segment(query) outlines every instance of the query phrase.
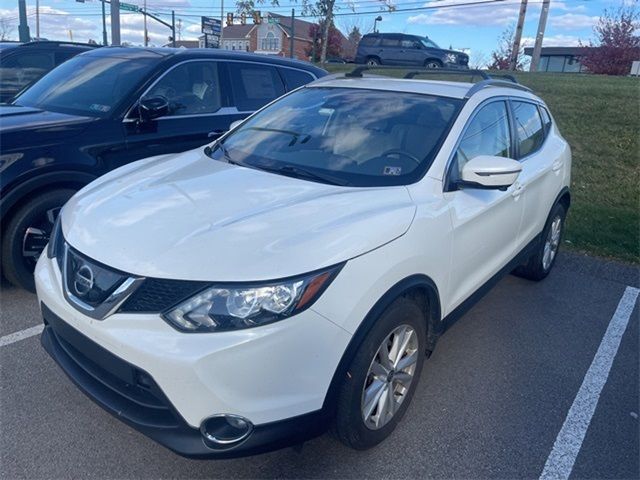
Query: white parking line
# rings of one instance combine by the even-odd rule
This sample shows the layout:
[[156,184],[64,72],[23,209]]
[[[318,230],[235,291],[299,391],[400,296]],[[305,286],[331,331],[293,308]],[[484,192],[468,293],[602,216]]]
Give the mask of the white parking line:
[[604,336],[564,422],[541,474],[539,479],[568,479],[571,472],[597,405],[602,390],[607,380],[612,365],[616,355],[623,335],[626,329],[640,291],[640,289],[632,287],[627,287],[609,324]]
[[41,333],[44,327],[43,325],[38,325],[33,327],[0,337],[0,347],[6,346],[24,339],[37,335]]

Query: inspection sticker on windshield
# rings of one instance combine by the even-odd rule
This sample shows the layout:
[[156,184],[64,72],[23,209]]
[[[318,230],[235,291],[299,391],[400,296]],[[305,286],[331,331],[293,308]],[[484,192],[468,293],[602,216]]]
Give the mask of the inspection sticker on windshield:
[[89,108],[94,111],[102,112],[104,113],[109,111],[111,107],[109,105],[95,104],[91,104]]
[[402,175],[401,174],[402,169],[401,167],[385,166],[383,171],[383,175],[396,176]]

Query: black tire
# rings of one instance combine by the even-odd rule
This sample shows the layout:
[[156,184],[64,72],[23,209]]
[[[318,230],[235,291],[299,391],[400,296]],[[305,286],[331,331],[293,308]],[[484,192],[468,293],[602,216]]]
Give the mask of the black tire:
[[366,65],[371,66],[376,66],[381,65],[381,61],[378,58],[374,57],[368,57],[365,62]]
[[33,273],[37,257],[24,257],[23,252],[23,243],[28,227],[36,227],[49,235],[53,226],[50,217],[57,214],[57,212],[76,191],[69,189],[58,189],[45,192],[31,200],[18,209],[9,220],[2,237],[2,243],[1,256],[3,273],[6,279],[15,286],[34,292],[35,288]]
[[[525,264],[516,268],[513,273],[518,276],[535,281],[539,281],[547,277],[555,263],[560,246],[566,218],[566,211],[563,205],[558,203],[552,209],[546,223],[539,243],[534,254],[529,258]],[[554,223],[558,218],[560,222],[560,230],[554,252],[549,262],[545,261],[545,250],[547,243],[551,239],[551,235]]]
[[[389,436],[402,418],[408,407],[418,384],[425,356],[426,340],[426,321],[424,312],[416,302],[407,298],[401,297],[388,307],[378,319],[359,347],[338,392],[336,417],[332,431],[340,441],[351,448],[362,450],[373,447]],[[398,408],[389,421],[378,429],[368,427],[363,417],[363,388],[370,377],[369,370],[383,342],[396,329],[403,326],[410,326],[417,335],[417,359],[411,382]]]
[[442,62],[438,60],[434,59],[428,59],[430,60],[426,60],[424,64],[425,68],[433,69],[442,68],[443,66]]

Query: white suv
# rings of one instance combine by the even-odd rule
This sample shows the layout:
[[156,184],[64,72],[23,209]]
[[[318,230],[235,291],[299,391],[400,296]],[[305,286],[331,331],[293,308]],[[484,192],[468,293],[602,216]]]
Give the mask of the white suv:
[[105,409],[175,452],[191,457],[220,457],[246,455],[298,443],[332,426],[339,439],[356,450],[371,447],[386,438],[404,415],[420,377],[424,361],[446,326],[498,277],[515,269],[520,275],[537,280],[544,278],[553,266],[569,204],[571,153],[542,100],[520,85],[488,78],[476,84],[362,76],[358,71],[350,76],[323,79],[293,92],[262,109],[207,148],[146,159],[111,172],[81,190],[64,206],[46,254],[41,256],[36,269],[37,290],[46,326],[41,343],[75,383]]

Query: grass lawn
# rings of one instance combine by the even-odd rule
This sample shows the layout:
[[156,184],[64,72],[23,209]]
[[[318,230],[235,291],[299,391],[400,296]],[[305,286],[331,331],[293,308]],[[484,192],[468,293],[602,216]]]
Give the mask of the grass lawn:
[[[640,79],[634,78],[571,74],[527,73],[517,73],[517,78],[523,84],[529,87],[547,103],[563,134],[572,147],[573,157],[572,205],[567,223],[565,241],[574,249],[588,253],[636,263],[640,262]],[[328,69],[333,72],[349,70],[344,65],[336,66],[330,65]],[[400,71],[392,71],[386,74],[399,75]]]

